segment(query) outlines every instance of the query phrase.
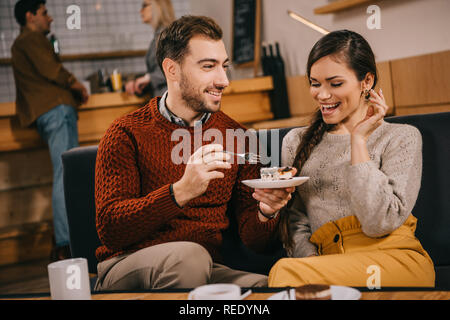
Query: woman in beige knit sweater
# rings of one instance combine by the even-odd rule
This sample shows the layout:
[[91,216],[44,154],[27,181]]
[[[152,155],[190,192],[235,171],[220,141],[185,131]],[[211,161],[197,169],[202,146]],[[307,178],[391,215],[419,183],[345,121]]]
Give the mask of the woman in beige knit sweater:
[[357,33],[346,30],[330,32],[316,43],[310,53],[307,65],[307,75],[310,82],[310,91],[319,108],[310,126],[291,130],[283,140],[282,153],[282,164],[297,167],[298,175],[311,177],[306,183],[298,187],[294,197],[282,214],[281,235],[289,257],[279,260],[272,269],[269,276],[269,287],[296,286],[311,283],[318,283],[338,285],[379,287],[416,286],[434,286],[435,273],[432,260],[414,235],[417,219],[411,214],[420,188],[422,165],[422,141],[420,133],[416,128],[408,125],[386,123],[383,119],[388,109],[381,89],[377,92],[373,90],[378,79],[374,55],[367,41]]

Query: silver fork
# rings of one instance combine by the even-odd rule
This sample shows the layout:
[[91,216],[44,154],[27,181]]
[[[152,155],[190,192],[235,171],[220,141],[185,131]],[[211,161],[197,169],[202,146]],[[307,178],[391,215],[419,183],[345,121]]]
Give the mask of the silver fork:
[[257,163],[261,160],[259,155],[252,153],[236,153],[228,151],[225,150],[224,152],[229,154],[238,156],[244,158],[247,162],[252,163]]

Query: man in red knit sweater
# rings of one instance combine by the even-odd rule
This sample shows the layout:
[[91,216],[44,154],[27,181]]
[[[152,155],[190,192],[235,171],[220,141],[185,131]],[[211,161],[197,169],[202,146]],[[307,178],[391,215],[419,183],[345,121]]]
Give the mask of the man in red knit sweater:
[[[95,186],[97,230],[102,244],[96,252],[99,263],[96,290],[118,290],[168,288],[191,288],[210,283],[234,283],[244,287],[267,286],[267,276],[231,269],[221,264],[222,233],[229,225],[228,208],[233,208],[241,239],[246,246],[256,251],[263,251],[278,226],[278,212],[289,200],[294,189],[252,190],[240,182],[246,179],[258,178],[260,165],[235,161],[223,149],[231,142],[226,140],[228,130],[244,130],[244,128],[219,110],[222,93],[229,84],[226,71],[230,63],[222,39],[222,29],[211,19],[206,17],[184,16],[173,23],[160,34],[157,52],[158,61],[167,79],[168,91],[161,97],[154,98],[146,106],[116,120],[107,131],[100,143],[97,156]],[[180,142],[173,136],[184,131],[183,145],[194,153],[185,161],[180,163],[177,152]],[[207,133],[215,132],[215,140],[205,138]],[[196,132],[202,135],[200,142],[195,136]],[[238,151],[239,143],[230,151]]]

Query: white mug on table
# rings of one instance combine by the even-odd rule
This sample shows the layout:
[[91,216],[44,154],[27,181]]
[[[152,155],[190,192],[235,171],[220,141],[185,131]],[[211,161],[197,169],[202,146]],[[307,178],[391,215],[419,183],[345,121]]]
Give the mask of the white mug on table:
[[243,299],[251,293],[251,290],[247,291],[244,295],[241,295],[241,289],[238,285],[232,284],[211,284],[207,285],[204,285],[196,288],[190,292],[188,299],[191,300],[239,300]]
[[48,272],[50,285],[51,297],[54,300],[90,300],[91,298],[89,275],[87,261],[85,258],[75,258],[73,259],[68,259],[55,262],[48,265]]

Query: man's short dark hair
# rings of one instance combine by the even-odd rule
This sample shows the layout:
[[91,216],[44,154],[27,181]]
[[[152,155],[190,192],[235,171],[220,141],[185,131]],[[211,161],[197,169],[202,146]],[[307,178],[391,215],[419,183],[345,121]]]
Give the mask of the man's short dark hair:
[[19,25],[24,26],[26,25],[26,12],[30,12],[35,15],[40,6],[46,4],[46,0],[19,0],[15,5],[14,10],[15,18]]
[[203,36],[209,39],[216,40],[221,40],[223,35],[222,30],[218,24],[211,18],[204,16],[196,16],[186,15],[176,20],[161,32],[158,40],[156,56],[161,70],[163,70],[162,63],[165,58],[169,58],[179,63],[180,63],[188,51],[189,40],[195,36]]

